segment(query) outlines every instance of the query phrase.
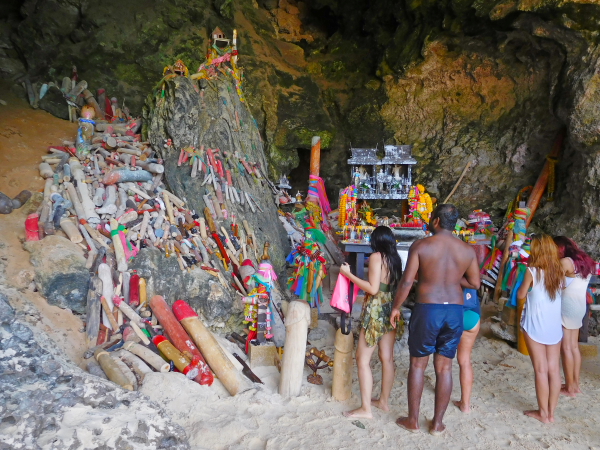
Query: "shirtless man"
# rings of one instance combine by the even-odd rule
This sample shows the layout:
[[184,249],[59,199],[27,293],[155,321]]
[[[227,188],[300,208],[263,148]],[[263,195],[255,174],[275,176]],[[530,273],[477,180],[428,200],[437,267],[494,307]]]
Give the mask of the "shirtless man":
[[450,204],[442,204],[435,209],[429,223],[429,228],[433,233],[432,237],[416,241],[410,248],[406,268],[397,290],[390,318],[393,327],[400,317],[400,307],[406,299],[417,275],[419,280],[416,288],[417,300],[410,319],[408,341],[410,356],[410,367],[408,377],[408,416],[397,419],[396,424],[412,432],[419,432],[419,412],[424,383],[424,374],[430,355],[434,353],[434,365],[436,376],[435,399],[435,412],[429,431],[434,436],[446,430],[442,420],[450,399],[452,388],[452,361],[456,354],[463,330],[463,287],[478,289],[480,285],[479,268],[474,250],[469,245],[452,235],[459,215],[456,207]]

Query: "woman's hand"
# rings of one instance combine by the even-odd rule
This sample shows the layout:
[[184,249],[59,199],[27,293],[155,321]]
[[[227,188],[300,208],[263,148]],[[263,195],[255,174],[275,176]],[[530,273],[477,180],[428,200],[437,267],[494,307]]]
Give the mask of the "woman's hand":
[[347,277],[351,274],[351,270],[349,264],[347,263],[343,263],[340,268],[340,274],[341,274]]
[[397,321],[399,321],[401,317],[400,313],[401,314],[399,309],[392,309],[390,317],[390,323],[394,329],[396,329],[397,323]]

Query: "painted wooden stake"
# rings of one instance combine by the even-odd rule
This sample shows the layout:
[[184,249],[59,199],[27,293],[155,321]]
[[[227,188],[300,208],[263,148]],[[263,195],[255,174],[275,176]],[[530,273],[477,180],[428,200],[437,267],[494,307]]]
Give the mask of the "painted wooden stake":
[[93,276],[91,280],[90,287],[88,293],[86,311],[86,346],[89,348],[96,346],[98,336],[101,317],[101,302],[100,302],[102,287],[102,281],[97,276]]
[[133,390],[133,386],[115,362],[111,357],[109,353],[100,349],[96,351],[95,356],[96,359],[102,368],[108,379],[119,385],[125,389],[129,390]]
[[[111,271],[110,267],[105,263],[101,263],[98,267],[98,278],[101,280],[102,284],[101,296],[105,298],[106,301],[110,307],[110,311],[112,311],[113,307],[112,299],[114,295],[114,289]],[[106,312],[103,312],[103,319],[102,321],[105,327],[112,329],[111,322]]]
[[124,251],[123,244],[117,231],[119,224],[115,219],[111,218],[110,221],[111,232],[115,255],[117,262],[117,270],[120,272],[125,272],[128,268],[128,264],[125,255]]
[[321,144],[321,140],[319,136],[313,136],[311,144],[310,170],[310,175],[319,176],[320,172],[320,160]]
[[233,396],[250,388],[251,384],[234,366],[228,358],[212,334],[201,321],[198,316],[187,303],[182,300],[178,300],[173,305],[173,312],[175,316],[200,350],[212,370],[231,395]]

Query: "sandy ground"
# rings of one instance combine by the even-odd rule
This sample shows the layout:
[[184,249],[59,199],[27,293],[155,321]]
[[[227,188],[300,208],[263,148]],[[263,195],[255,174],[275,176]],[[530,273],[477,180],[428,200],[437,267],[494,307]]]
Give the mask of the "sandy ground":
[[[555,425],[544,425],[523,415],[522,411],[536,406],[533,372],[529,358],[522,355],[503,342],[482,337],[476,342],[473,353],[475,380],[473,392],[473,411],[466,416],[451,404],[444,419],[448,429],[442,437],[434,437],[424,432],[417,434],[408,433],[395,425],[394,419],[407,413],[406,384],[409,357],[406,347],[396,354],[397,375],[391,398],[391,411],[387,413],[374,409],[374,419],[360,419],[363,429],[342,416],[342,412],[358,406],[360,401],[356,367],[354,371],[352,399],[342,403],[331,399],[332,370],[328,369],[321,371],[324,381],[323,387],[304,383],[301,396],[290,400],[284,399],[276,393],[279,375],[275,368],[259,368],[256,372],[266,384],[257,390],[245,392],[234,398],[224,396],[218,399],[207,387],[195,386],[185,395],[181,394],[182,385],[164,385],[159,393],[151,387],[148,393],[153,399],[164,405],[172,418],[186,429],[193,449],[269,450],[317,448],[328,449],[371,449],[404,448],[429,449],[600,449],[600,365],[597,360],[584,362],[582,377],[584,394],[575,399],[560,398]],[[425,431],[433,414],[435,376],[431,361],[427,370],[422,404],[420,426]],[[325,336],[321,339],[308,338],[312,344],[333,356],[334,328],[328,323],[320,320],[319,327]],[[381,366],[376,355],[373,360],[376,394],[380,388]],[[455,383],[452,399],[459,399],[458,368],[455,363],[454,372]]]
[[[43,191],[44,181],[39,175],[38,168],[41,155],[47,154],[46,150],[49,145],[61,145],[63,140],[73,140],[77,130],[77,125],[56,118],[45,111],[31,109],[25,101],[17,97],[8,89],[6,84],[0,84],[0,98],[8,103],[6,106],[0,105],[0,191],[12,198],[24,189],[39,192]],[[52,335],[57,345],[77,364],[81,363],[81,356],[85,350],[82,330],[83,324],[79,317],[57,307],[49,305],[42,296],[30,289],[30,285],[33,279],[33,269],[29,261],[29,253],[23,249],[22,244],[25,238],[24,222],[32,207],[29,203],[20,209],[14,211],[9,215],[0,215],[0,263],[4,264],[7,279],[20,293],[20,307],[29,323],[47,333]]]
[[[476,343],[473,354],[475,377],[472,414],[466,415],[451,405],[444,419],[448,428],[443,437],[433,437],[426,433],[410,434],[393,424],[397,416],[407,414],[406,381],[409,357],[405,346],[396,353],[397,372],[391,400],[391,413],[375,410],[373,420],[361,419],[359,424],[343,417],[340,413],[359,406],[359,390],[355,367],[352,399],[340,404],[330,397],[332,376],[330,368],[320,371],[325,381],[321,387],[304,383],[301,396],[290,400],[276,394],[279,374],[275,368],[262,368],[255,370],[266,384],[231,398],[222,389],[199,386],[172,374],[155,374],[142,391],[164,406],[168,414],[186,429],[193,449],[377,449],[381,448],[454,449],[600,449],[600,361],[585,360],[582,372],[582,388],[585,394],[571,400],[561,396],[554,425],[544,425],[523,415],[522,410],[536,408],[533,372],[529,359],[503,342],[481,336]],[[10,103],[0,107],[0,191],[14,197],[21,189],[42,190],[43,183],[37,174],[39,159],[49,144],[60,144],[63,139],[73,139],[76,126],[55,118],[42,111],[34,111],[0,85],[0,98]],[[31,290],[32,271],[27,254],[22,248],[23,226],[27,211],[22,209],[0,218],[0,263],[6,266],[9,284],[22,293],[19,308],[26,314],[30,324],[47,332],[73,362],[80,365],[83,349],[82,321],[69,312],[48,305],[43,298]],[[427,371],[421,414],[421,428],[426,430],[433,413],[435,375],[431,362]],[[328,322],[321,321],[309,337],[312,344],[332,356],[334,329]],[[376,394],[380,388],[381,366],[376,355],[373,361]],[[452,399],[459,399],[458,366],[454,366],[455,384]]]

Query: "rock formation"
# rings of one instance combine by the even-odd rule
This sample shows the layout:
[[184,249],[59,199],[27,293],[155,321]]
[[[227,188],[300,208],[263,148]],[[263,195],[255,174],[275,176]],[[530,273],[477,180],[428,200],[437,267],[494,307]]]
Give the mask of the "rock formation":
[[289,0],[260,0],[254,3],[200,0],[147,6],[140,1],[125,9],[117,2],[102,3],[25,0],[12,3],[0,19],[5,24],[1,57],[8,76],[17,77],[25,64],[32,81],[69,75],[73,63],[93,87],[116,85],[116,95],[124,97],[131,110],[139,113],[146,94],[165,66],[180,58],[193,70],[203,58],[209,31],[218,25],[230,35],[233,28],[239,29],[240,64],[245,68],[245,92],[250,109],[257,122],[272,177],[291,172],[292,187],[305,190],[310,136],[317,134],[322,137],[322,173],[332,199],[349,180],[346,163],[349,146],[415,143],[415,155],[419,161],[418,177],[435,197],[445,198],[468,160],[477,160],[453,198],[465,213],[478,206],[487,209],[498,220],[519,189],[534,182],[559,128],[565,124],[567,132],[563,156],[557,167],[557,201],[540,209],[536,224],[549,232],[571,234],[593,252],[600,237],[596,223],[595,189],[598,45],[595,38],[600,7],[592,2],[488,0],[455,2],[416,2],[385,0],[375,4],[354,0],[322,0],[318,2]]
[[39,334],[35,335],[29,327],[23,323],[10,305],[5,294],[0,293],[0,331],[2,335],[0,342],[0,389],[2,393],[2,401],[0,405],[0,439],[3,448],[18,449],[47,448],[127,448],[132,449],[155,448],[184,450],[190,448],[184,430],[176,424],[154,403],[140,393],[127,391],[106,380],[90,375],[66,360],[56,350],[49,337]]
[[[257,200],[258,205],[253,212],[247,200],[242,205],[236,201],[227,201],[228,216],[227,227],[235,214],[240,225],[242,220],[247,220],[255,232],[261,248],[265,241],[271,242],[271,258],[277,269],[282,270],[289,248],[285,231],[280,225],[271,190],[266,179],[266,163],[259,131],[253,118],[245,103],[241,101],[232,78],[224,75],[212,80],[201,80],[199,88],[193,80],[183,77],[176,77],[165,82],[164,95],[161,90],[151,102],[148,114],[149,123],[148,137],[153,147],[160,150],[164,159],[166,181],[176,195],[187,200],[189,206],[200,214],[206,206],[203,197],[208,191],[209,186],[203,185],[205,174],[201,170],[197,178],[192,178],[189,164],[178,166],[180,149],[188,147],[218,149],[228,169],[238,190]],[[247,173],[234,155],[234,153],[257,165],[263,173],[262,178]],[[165,148],[164,144],[168,139],[172,139],[172,147]]]
[[90,273],[85,266],[86,261],[82,254],[80,247],[62,236],[52,235],[40,241],[25,242],[25,249],[31,253],[30,260],[35,269],[34,280],[38,289],[49,303],[64,308],[68,308],[77,313],[84,314],[86,309],[88,287],[90,280]]

